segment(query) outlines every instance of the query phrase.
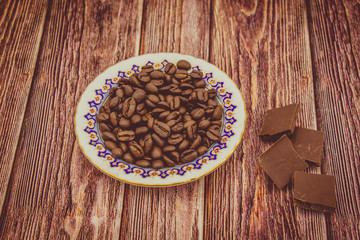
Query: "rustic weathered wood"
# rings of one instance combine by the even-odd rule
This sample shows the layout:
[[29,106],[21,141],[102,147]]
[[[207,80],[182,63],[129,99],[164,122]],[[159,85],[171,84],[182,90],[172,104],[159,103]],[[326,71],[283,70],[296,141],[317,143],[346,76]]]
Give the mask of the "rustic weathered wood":
[[[121,231],[121,239],[201,239],[203,235],[204,185],[204,179],[181,186],[161,189],[157,188],[146,188],[127,185],[126,190]],[[209,55],[209,35],[210,13],[210,1],[184,0],[186,1],[146,1],[144,7],[144,15],[142,27],[142,32],[141,53],[162,52],[178,52],[195,56],[207,60]]]
[[[206,178],[206,199],[204,227],[205,239],[231,238],[236,239],[260,239],[271,238],[278,239],[311,238],[320,239],[326,235],[326,225],[324,215],[313,212],[304,212],[294,209],[291,198],[291,187],[279,190],[258,166],[256,159],[270,144],[257,136],[265,110],[293,103],[301,103],[298,125],[316,129],[316,118],[309,38],[307,27],[307,18],[306,5],[304,1],[243,1],[235,3],[234,1],[214,1],[211,34],[211,62],[218,66],[230,75],[242,91],[247,106],[248,120],[242,145],[228,162],[213,174]],[[312,167],[310,171],[320,173],[320,169]]]
[[81,94],[94,77],[116,62],[138,54],[140,37],[143,1],[124,1],[120,2],[106,1],[56,1],[50,4],[36,70],[19,142],[13,171],[11,177],[7,199],[1,219],[0,227],[3,239],[30,239],[79,238],[118,239],[119,235],[123,202],[124,184],[105,175],[91,165],[75,142],[74,124],[73,122],[76,106]]
[[338,201],[336,213],[326,215],[327,225],[327,236],[331,239],[360,239],[360,133],[359,129],[360,125],[360,37],[359,19],[360,15],[360,3],[355,1],[340,0],[328,1],[316,0],[318,1],[308,1],[311,43],[315,84],[318,121],[319,126],[325,133],[325,157],[322,172],[326,174],[332,174],[336,176],[337,201]]
[[0,178],[0,215],[2,210],[9,179],[13,164],[14,157],[20,133],[21,126],[31,85],[40,44],[47,7],[47,1],[38,1],[37,3],[12,1],[10,0],[0,2],[0,114]]

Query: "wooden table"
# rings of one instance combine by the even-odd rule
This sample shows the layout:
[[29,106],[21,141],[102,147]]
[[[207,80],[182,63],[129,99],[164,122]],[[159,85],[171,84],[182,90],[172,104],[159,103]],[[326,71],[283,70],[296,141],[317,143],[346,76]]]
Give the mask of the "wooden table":
[[[348,0],[231,1],[211,0],[145,1],[141,0],[127,1],[72,1],[62,0],[25,1],[1,0],[0,5],[0,197],[0,239],[248,239],[359,239],[360,233],[360,27],[360,2]],[[180,52],[207,60],[226,72],[237,84],[244,96],[249,117],[242,143],[227,163],[205,178],[183,186],[164,188],[147,188],[128,185],[110,178],[92,166],[82,153],[75,138],[73,119],[76,105],[82,92],[96,76],[115,63],[133,56],[153,52]],[[325,131],[325,156],[321,168],[311,167],[310,172],[336,175],[337,205],[335,214],[327,214],[295,208],[292,203],[292,192],[290,186],[280,191],[257,165],[256,158],[270,145],[257,136],[264,110],[291,103],[301,103],[301,108],[297,125]]]

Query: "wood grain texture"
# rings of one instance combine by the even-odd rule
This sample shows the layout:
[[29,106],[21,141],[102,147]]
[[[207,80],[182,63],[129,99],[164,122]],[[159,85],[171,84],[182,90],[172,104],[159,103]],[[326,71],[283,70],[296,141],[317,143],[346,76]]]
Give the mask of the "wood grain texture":
[[[305,212],[295,209],[292,203],[292,195],[290,186],[279,190],[259,167],[256,161],[257,157],[272,144],[261,139],[257,135],[261,125],[262,117],[266,110],[292,103],[300,103],[301,107],[297,125],[317,129],[309,38],[307,27],[307,13],[305,1],[256,1],[251,3],[247,1],[241,1],[236,3],[232,1],[214,1],[211,34],[211,62],[218,66],[232,77],[242,91],[247,107],[248,119],[242,145],[227,163],[206,179],[206,190],[205,223],[204,230],[206,239],[217,239],[221,238],[232,239],[262,239],[266,238],[283,239],[306,238],[321,239],[326,233],[325,215],[314,212]],[[310,171],[320,173],[320,168],[311,167]]]
[[[146,188],[127,185],[126,190],[121,231],[121,239],[201,239],[203,235],[204,195],[204,179],[192,183],[181,186],[165,188]],[[160,52],[178,52],[195,56],[207,60],[209,55],[210,1],[184,0],[186,1],[146,1],[144,5],[144,13],[142,29],[141,54],[145,53]]]
[[76,143],[73,122],[76,106],[81,94],[94,77],[118,61],[138,54],[140,38],[140,27],[143,5],[141,1],[126,1],[120,2],[100,1],[56,1],[51,2],[47,16],[39,57],[23,125],[10,183],[10,189],[1,219],[0,228],[3,239],[25,239],[79,238],[118,239],[119,235],[123,202],[124,184],[103,174],[89,163]]
[[3,208],[4,201],[9,179],[13,164],[14,157],[19,137],[24,114],[33,76],[45,19],[47,8],[47,1],[39,1],[34,4],[28,1],[13,1],[9,0],[0,2],[0,114],[0,178],[0,215]]
[[311,23],[309,27],[311,41],[314,73],[316,96],[316,102],[318,110],[318,124],[325,133],[325,157],[322,169],[323,173],[335,175],[336,179],[337,201],[337,209],[335,214],[326,216],[328,229],[327,236],[332,239],[360,239],[360,134],[359,130],[360,122],[360,88],[359,61],[360,51],[359,46],[360,42],[358,21],[360,16],[360,3],[355,1],[324,1],[319,0],[308,2],[310,13],[309,18]]

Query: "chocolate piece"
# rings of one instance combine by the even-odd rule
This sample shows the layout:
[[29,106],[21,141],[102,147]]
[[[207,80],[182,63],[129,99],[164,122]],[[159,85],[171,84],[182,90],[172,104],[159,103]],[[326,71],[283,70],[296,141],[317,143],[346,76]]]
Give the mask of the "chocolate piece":
[[311,174],[311,173],[300,172],[296,171],[293,176],[294,191],[293,195],[294,201],[294,205],[298,207],[320,211],[325,212],[333,212],[336,207],[335,182],[335,177],[330,175]]
[[294,148],[301,157],[307,161],[316,165],[320,167],[323,154],[324,132],[315,130],[298,127],[296,127],[293,134],[290,136],[290,140],[291,140]]
[[279,188],[282,188],[290,182],[292,174],[296,171],[305,170],[308,166],[305,161],[301,158],[293,148],[291,142],[287,136],[283,135],[280,139],[273,144],[269,149],[259,156],[258,161],[260,165],[264,170],[267,174],[274,182]]
[[295,126],[296,119],[299,108],[299,104],[291,104],[286,106],[278,108],[273,109],[266,111],[264,119],[262,126],[262,128],[259,135],[263,136],[264,135],[275,135],[280,133],[291,134],[293,133]]

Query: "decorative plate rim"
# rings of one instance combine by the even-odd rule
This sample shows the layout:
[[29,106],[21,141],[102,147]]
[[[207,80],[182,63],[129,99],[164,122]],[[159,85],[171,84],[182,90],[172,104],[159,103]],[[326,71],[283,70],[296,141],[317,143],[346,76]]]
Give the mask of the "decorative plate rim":
[[[107,175],[111,177],[129,184],[140,186],[153,187],[165,187],[179,185],[191,182],[199,179],[213,172],[228,160],[233,154],[239,145],[243,137],[245,131],[246,123],[248,116],[245,103],[244,98],[241,93],[235,82],[223,71],[218,68],[214,65],[202,59],[196,58],[192,56],[176,53],[171,53],[162,52],[158,53],[153,53],[136,56],[126,59],[115,64],[111,66],[101,73],[95,77],[93,81],[88,84],[86,88],[81,95],[78,101],[75,113],[74,124],[76,139],[83,153],[90,162],[98,169]],[[148,59],[155,58],[163,55],[163,58],[176,56],[178,60],[182,58],[190,58],[195,61],[199,61],[203,64],[208,65],[209,68],[213,68],[226,76],[228,80],[223,80],[225,81],[230,80],[236,87],[237,91],[240,96],[242,101],[240,105],[241,109],[243,112],[244,116],[241,133],[238,140],[232,148],[230,152],[214,166],[210,166],[205,172],[184,180],[180,180],[162,184],[156,183],[151,183],[150,179],[147,184],[145,177],[139,181],[133,181],[111,173],[99,165],[90,157],[85,149],[81,143],[78,133],[77,124],[76,118],[78,117],[80,104],[82,101],[86,93],[88,93],[89,86],[96,81],[100,81],[97,78],[104,77],[105,73],[113,71],[115,66],[119,65],[123,62],[134,62],[139,59]],[[105,158],[104,161],[108,161]],[[198,159],[194,160],[197,161]],[[183,177],[184,175],[180,176]]]

